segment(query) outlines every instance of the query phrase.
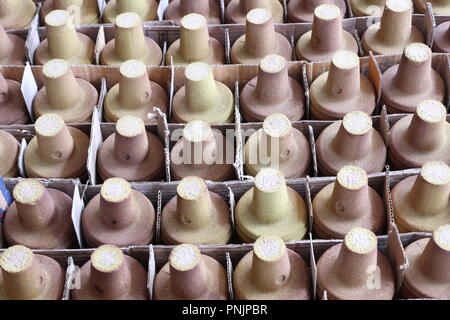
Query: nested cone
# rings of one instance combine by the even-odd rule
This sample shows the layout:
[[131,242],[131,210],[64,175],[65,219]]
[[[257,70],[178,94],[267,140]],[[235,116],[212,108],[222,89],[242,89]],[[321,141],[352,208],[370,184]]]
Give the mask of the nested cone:
[[445,22],[438,25],[435,30],[433,46],[433,51],[437,52],[446,53],[450,53],[450,20],[449,22]]
[[341,18],[344,18],[347,10],[345,0],[290,0],[287,4],[287,14],[289,22],[298,23],[309,23],[313,22],[314,16],[314,10],[319,6],[324,4],[328,4],[337,6],[340,10]]
[[106,23],[115,23],[116,17],[122,13],[131,12],[138,14],[142,21],[150,21],[158,19],[157,15],[158,3],[156,0],[111,0],[108,1],[103,14],[103,21]]
[[221,24],[221,18],[220,5],[218,1],[214,0],[174,0],[169,2],[169,4],[164,14],[164,20],[172,20],[176,25],[180,25],[180,20],[185,16],[192,13],[200,14],[206,18],[208,24]]
[[238,38],[234,43],[231,49],[231,61],[235,64],[257,64],[261,59],[270,54],[277,54],[283,57],[288,61],[292,60],[292,48],[289,40],[279,33],[275,32],[272,14],[269,10],[262,8],[258,8],[249,11],[246,16],[246,21],[245,34]]
[[71,298],[74,300],[148,300],[147,281],[147,270],[135,259],[123,253],[120,248],[112,245],[103,245],[96,249],[92,254],[90,260],[83,265],[76,276],[80,277],[80,285],[71,291]]
[[241,300],[309,300],[311,295],[311,282],[308,267],[301,256],[292,250],[288,249],[281,238],[273,236],[261,236],[256,240],[253,250],[245,255],[239,262],[233,274],[233,282],[236,299]]
[[25,65],[26,58],[25,49],[25,40],[20,37],[16,35],[7,33],[0,23],[0,64],[5,65]]
[[29,27],[32,19],[36,12],[36,3],[32,0],[0,0],[0,24],[3,28],[8,29],[24,29]]
[[129,181],[156,181],[162,179],[164,168],[164,156],[163,145],[159,138],[146,130],[142,119],[132,116],[124,116],[119,119],[116,124],[116,132],[105,139],[98,151],[97,158],[97,167],[99,176],[103,180],[114,177],[119,177]]
[[279,0],[231,0],[227,5],[225,12],[225,18],[227,23],[238,24],[246,24],[246,16],[248,13],[250,11],[257,8],[261,8],[269,10],[272,14],[274,23],[284,23],[284,17],[283,6]]
[[15,80],[9,79],[5,79],[2,73],[0,71],[0,125],[26,124],[30,122],[30,118],[22,93],[21,88],[21,84]]
[[272,168],[280,170],[286,178],[297,178],[305,176],[310,169],[311,161],[311,151],[309,141],[302,132],[292,127],[291,123],[287,117],[280,113],[276,113],[267,117],[264,121],[262,128],[251,135],[245,145],[244,152],[245,170],[246,174],[254,176],[264,168]]
[[76,242],[75,233],[71,217],[72,199],[65,193],[57,189],[47,188],[40,182],[34,179],[26,179],[19,182],[14,188],[13,193],[14,201],[7,210],[7,214],[3,222],[3,231],[6,239],[9,245],[14,245],[19,244],[34,249],[66,249],[73,248]]
[[352,165],[358,166],[369,174],[383,171],[386,161],[386,146],[382,137],[378,131],[372,127],[372,120],[368,115],[360,111],[355,111],[347,114],[342,121],[334,122],[324,129],[319,136],[316,143],[318,167],[322,175],[329,176],[333,176],[337,174],[339,170],[345,166]]
[[419,13],[424,14],[427,10],[427,3],[430,3],[432,6],[432,10],[434,15],[450,15],[450,3],[446,0],[414,0],[414,4],[416,9]]
[[9,178],[18,177],[19,173],[17,165],[19,153],[19,143],[16,138],[6,131],[0,129],[0,176],[5,178]]
[[330,248],[322,254],[317,264],[317,282],[318,296],[322,297],[325,290],[329,300],[392,300],[395,293],[395,286],[394,271],[388,260],[381,252],[377,250],[377,238],[374,233],[367,229],[357,227],[350,230],[346,235],[343,242]]
[[383,12],[385,5],[386,0],[349,0],[351,7],[354,16],[381,16]]
[[191,244],[183,244],[174,248],[170,253],[169,260],[158,273],[155,279],[154,286],[154,300],[228,300],[228,293],[226,272],[223,266],[216,260],[206,255],[201,254],[200,250],[195,246]]
[[15,245],[5,250],[0,257],[0,266],[1,270],[0,279],[0,300],[61,300],[63,293],[65,274],[58,262],[51,258],[43,255],[35,254],[25,246],[19,245]]
[[43,2],[40,14],[41,20],[41,24],[44,24],[44,19],[48,13],[54,10],[66,10],[73,13],[75,17],[74,23],[78,25],[81,24],[96,24],[100,23],[100,15],[98,1],[94,0],[49,0]]
[[170,245],[176,245],[184,243],[211,245],[227,244],[231,238],[232,232],[232,228],[230,218],[230,210],[226,201],[217,194],[208,190],[207,186],[203,179],[193,176],[183,178],[177,187],[177,195],[172,198],[165,206],[161,214],[161,237],[164,243]]

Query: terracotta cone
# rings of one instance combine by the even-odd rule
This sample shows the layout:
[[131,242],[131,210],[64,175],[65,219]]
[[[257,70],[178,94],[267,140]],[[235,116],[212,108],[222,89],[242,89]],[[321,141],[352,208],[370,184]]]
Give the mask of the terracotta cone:
[[200,62],[192,63],[185,68],[185,85],[178,90],[173,99],[172,114],[172,118],[173,122],[185,123],[195,120],[202,120],[211,124],[220,124],[234,121],[234,99],[232,91],[224,84],[218,81],[215,81],[210,67],[206,63]]
[[240,111],[246,121],[251,122],[262,122],[268,116],[274,113],[281,113],[285,115],[292,121],[300,120],[304,114],[305,97],[303,88],[295,79],[288,76],[287,61],[282,56],[271,54],[260,60],[259,65],[258,76],[250,80],[243,88],[240,95]]
[[322,131],[317,140],[316,145],[318,166],[321,174],[327,176],[333,176],[337,174],[339,170],[345,166],[352,165],[358,166],[369,174],[383,171],[386,161],[386,147],[383,139],[379,132],[372,127],[372,119],[366,114],[359,111],[355,111],[347,114],[342,121],[334,122]]
[[180,180],[186,177],[193,175],[206,180],[219,181],[231,180],[234,176],[234,169],[233,165],[234,159],[234,154],[233,143],[220,132],[213,131],[207,122],[199,120],[195,120],[186,124],[183,130],[183,136],[174,146],[171,151],[171,171],[173,180]]
[[374,233],[365,228],[353,228],[346,235],[343,242],[332,247],[323,253],[317,264],[317,288],[319,297],[323,296],[324,291],[327,291],[327,296],[329,300],[392,300],[395,292],[395,282],[393,269],[388,260],[381,252],[377,250],[377,239]]
[[306,204],[301,195],[286,185],[285,179],[281,172],[274,169],[263,169],[256,175],[254,187],[249,190],[240,198],[235,210],[236,228],[238,234],[241,240],[247,243],[255,242],[258,237],[272,235],[279,237],[284,241],[301,240],[305,236],[308,226],[308,217]]
[[13,193],[14,201],[8,209],[3,222],[3,231],[6,239],[9,245],[14,245],[19,244],[34,249],[66,249],[75,247],[76,239],[74,229],[71,217],[72,199],[65,193],[55,189],[47,188],[39,181],[32,179],[24,179],[15,186]]
[[214,0],[191,0],[187,1],[183,0],[172,0],[169,4],[164,14],[164,20],[172,20],[176,25],[180,25],[180,20],[185,16],[192,13],[200,14],[206,18],[208,24],[221,24],[221,20],[220,5],[218,1]]
[[36,3],[32,0],[0,0],[0,24],[3,28],[8,29],[22,29],[29,28],[31,21],[34,16],[36,12]]
[[152,39],[144,35],[144,33],[140,18],[136,13],[129,12],[118,15],[115,21],[114,35],[114,39],[110,40],[102,50],[100,57],[100,63],[104,65],[117,66],[126,61],[132,59],[141,60],[145,65],[158,66],[161,64],[162,56],[162,51],[158,44]]
[[450,125],[446,120],[446,109],[441,103],[435,100],[425,100],[418,105],[414,114],[406,116],[395,122],[390,131],[390,146],[388,155],[390,163],[395,170],[420,167],[429,161],[442,161],[449,165],[450,161],[448,150],[450,150]]
[[231,49],[231,61],[235,64],[257,64],[261,59],[270,54],[277,54],[283,57],[288,61],[292,60],[292,48],[289,40],[279,33],[275,32],[272,14],[268,9],[259,8],[248,11],[246,18],[245,34],[238,38],[234,43]]
[[437,228],[442,225],[450,223],[450,168],[447,164],[437,161],[431,161],[424,164],[419,175],[407,177],[395,186],[392,191],[392,202],[395,220],[400,232],[432,232]]
[[19,173],[17,165],[19,153],[19,143],[16,138],[6,131],[0,129],[0,175],[4,178],[9,178],[18,177]]
[[156,114],[153,108],[157,106],[164,114],[168,111],[169,99],[166,92],[160,85],[155,82],[150,80],[145,64],[139,60],[128,60],[120,65],[120,81],[110,89],[106,96],[104,103],[104,116],[106,121],[111,122],[116,122],[120,118],[128,115],[140,118],[146,123],[154,125],[157,121]]
[[344,18],[347,10],[346,5],[344,0],[290,0],[287,4],[287,11],[288,21],[294,23],[309,23],[313,22],[314,16],[314,10],[319,6],[324,4],[328,4],[337,6],[340,10],[341,18]]
[[177,187],[177,195],[170,200],[165,206],[161,215],[161,237],[164,243],[170,245],[175,245],[184,243],[199,244],[227,244],[231,238],[232,232],[232,228],[230,218],[230,210],[226,201],[217,194],[209,191],[205,182],[199,177],[190,176],[183,179]]
[[53,259],[43,255],[35,254],[29,249],[21,245],[16,245],[7,249],[2,254],[0,258],[0,266],[1,270],[0,281],[0,300],[60,300],[62,297],[65,277],[65,273],[59,263]]
[[228,4],[225,11],[225,18],[227,23],[238,24],[246,24],[246,16],[248,13],[250,11],[257,8],[262,8],[266,9],[270,11],[272,15],[274,23],[284,23],[284,17],[283,6],[280,1],[276,0],[231,0]]
[[109,178],[102,185],[99,193],[91,199],[83,211],[81,219],[83,237],[89,247],[97,247],[106,244],[111,244],[119,247],[138,246],[143,246],[147,245],[152,241],[155,231],[155,210],[150,200],[141,193],[132,189],[129,183],[125,180],[121,178]]
[[26,58],[25,49],[25,40],[20,37],[13,34],[8,34],[0,23],[0,64],[5,65],[25,65]]
[[435,230],[431,238],[426,238],[415,241],[406,247],[405,251],[408,261],[408,266],[405,272],[400,294],[403,298],[416,299],[426,298],[427,299],[450,299],[450,279],[448,271],[448,267],[450,263],[450,225],[447,224],[440,227]]
[[158,3],[156,0],[112,0],[108,1],[103,14],[103,21],[106,23],[115,23],[116,17],[122,13],[131,12],[138,14],[142,21],[150,21],[158,19],[157,15]]
[[435,30],[435,33],[433,45],[433,51],[437,52],[446,53],[450,53],[450,20],[449,22],[445,22],[438,25]]
[[71,64],[92,64],[94,61],[94,41],[86,35],[76,31],[73,21],[73,17],[68,11],[62,10],[53,10],[45,17],[45,21],[47,33],[47,38],[41,42],[35,53],[35,63],[42,65],[53,59],[62,59]]
[[419,103],[426,99],[433,99],[443,102],[445,98],[445,84],[439,73],[432,69],[432,52],[430,48],[424,44],[420,43],[412,43],[405,48],[400,64],[395,65],[391,67],[383,73],[381,86],[383,101],[386,105],[389,113],[413,113]]
[[5,79],[2,73],[0,71],[0,125],[26,124],[30,122],[29,114],[22,93],[21,88],[21,84],[14,80],[9,79]]
[[427,10],[427,3],[431,3],[433,11],[434,15],[450,15],[450,4],[448,1],[444,0],[414,0],[414,4],[417,11],[417,13],[425,14]]
[[352,10],[354,16],[381,16],[383,12],[385,5],[386,0],[349,0]]
[[329,71],[323,73],[316,78],[311,85],[310,89],[312,118],[319,120],[336,120],[341,119],[348,113],[354,111],[361,111],[371,115],[376,106],[376,96],[374,87],[368,78],[360,73],[359,60],[358,56],[352,52],[348,51],[337,51],[332,57]]
[[124,254],[119,248],[112,245],[102,245],[93,252],[89,261],[84,264],[78,272],[81,280],[79,288],[71,291],[71,299],[76,300],[148,300],[147,281],[147,271],[136,259]]
[[25,168],[29,177],[40,178],[84,178],[86,174],[86,164],[88,152],[89,138],[85,133],[78,129],[66,126],[63,119],[56,114],[50,113],[44,115],[37,119],[34,127],[37,135],[30,141],[24,155]]
[[96,24],[100,23],[100,17],[99,8],[98,4],[96,0],[48,0],[43,3],[40,13],[41,20],[41,24],[44,24],[44,20],[46,15],[50,12],[54,10],[66,10],[74,13],[75,17],[74,24]]
[[210,37],[206,20],[204,16],[196,13],[192,13],[183,17],[180,21],[180,38],[172,43],[168,48],[165,59],[167,65],[187,65],[194,62],[203,62],[209,64],[225,64],[225,48],[217,39]]
[[335,182],[327,185],[316,194],[312,204],[314,220],[314,231],[316,235],[321,238],[343,239],[348,232],[354,227],[362,227],[372,231],[376,234],[382,234],[386,223],[386,213],[383,200],[379,194],[368,185],[368,180],[366,172],[362,169],[356,166],[345,166],[338,171],[337,177]]
[[362,43],[366,51],[372,51],[375,55],[396,54],[401,54],[406,46],[411,43],[416,42],[425,43],[424,38],[420,31],[414,26],[412,26],[412,13],[413,9],[411,0],[386,0],[385,7],[380,22],[369,27],[362,36]]
[[258,130],[250,136],[245,145],[244,151],[245,169],[246,174],[254,176],[264,168],[272,168],[280,170],[286,178],[296,178],[303,177],[309,172],[311,163],[311,153],[309,141],[302,132],[293,127],[287,117],[279,113],[275,113],[265,119],[262,128]]
[[228,300],[228,294],[226,272],[223,266],[216,260],[206,255],[203,255],[196,246],[189,244],[183,244],[174,248],[169,257],[169,262],[163,266],[156,276],[154,284],[154,300]]
[[44,81],[44,85],[39,91],[34,101],[34,113],[36,117],[49,113],[55,113],[62,117],[66,123],[75,123],[90,122],[93,112],[98,100],[98,93],[95,87],[85,80],[79,78],[75,78],[70,66],[65,60],[57,59],[48,61],[45,65],[42,70]]
[[255,243],[252,251],[248,253],[239,261],[233,274],[233,281],[235,294],[235,298],[239,300],[309,300],[311,295],[311,280],[308,267],[300,255],[286,247],[282,239],[274,236],[262,236],[257,239]]

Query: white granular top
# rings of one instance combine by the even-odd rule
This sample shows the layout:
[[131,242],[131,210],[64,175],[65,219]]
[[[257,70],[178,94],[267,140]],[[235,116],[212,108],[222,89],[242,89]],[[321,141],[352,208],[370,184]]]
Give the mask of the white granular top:
[[46,77],[55,79],[60,77],[66,74],[70,67],[70,66],[65,60],[59,59],[55,59],[47,62],[43,67],[43,72]]
[[350,230],[345,237],[344,242],[347,248],[353,252],[361,254],[365,254],[370,252],[376,248],[377,244],[377,239],[374,233],[366,228],[354,228]]
[[262,191],[268,192],[272,192],[277,190],[282,186],[284,182],[284,178],[280,172],[278,170],[270,168],[266,168],[264,169],[263,169],[256,175],[255,180],[255,186]]
[[206,20],[202,15],[194,13],[192,13],[183,17],[180,21],[180,25],[185,29],[194,30],[199,29],[207,25]]
[[436,100],[425,100],[420,103],[416,109],[417,115],[423,120],[430,123],[437,123],[445,120],[446,116],[446,109],[444,105],[440,102]]
[[346,131],[354,135],[362,135],[367,133],[371,130],[372,126],[372,121],[369,115],[361,111],[354,111],[346,114],[343,119],[343,125]]
[[20,245],[16,245],[9,248],[1,255],[0,260],[0,267],[4,270],[11,273],[21,272],[31,265],[33,258],[33,252],[25,246]]
[[140,18],[136,13],[132,12],[127,12],[121,14],[116,17],[116,24],[118,27],[125,28],[131,28],[135,26],[140,23]]
[[122,76],[129,78],[133,78],[138,77],[142,75],[146,72],[146,65],[140,60],[136,60],[132,59],[134,60],[128,60],[124,62],[120,65],[120,72]]
[[291,131],[292,126],[290,121],[285,115],[277,113],[278,114],[273,114],[269,116],[264,120],[263,125],[263,130],[268,136],[278,138],[287,136]]
[[177,191],[178,195],[187,200],[194,200],[199,198],[207,189],[207,187],[205,183],[202,179],[198,177],[191,176],[189,177],[185,177],[180,183],[177,188]]
[[55,135],[63,129],[65,125],[64,121],[59,115],[51,113],[48,113],[43,115],[36,120],[35,127],[35,131],[42,136],[53,136]]
[[275,73],[279,72],[285,68],[286,64],[286,59],[283,57],[279,55],[275,54],[271,54],[264,57],[264,58],[260,60],[260,67],[262,71],[269,73]]
[[275,261],[281,258],[285,252],[286,248],[283,240],[277,237],[271,236],[264,236],[258,238],[255,243],[254,248],[254,252],[256,256],[262,260],[267,261]]
[[16,185],[13,191],[13,196],[15,200],[21,203],[33,203],[37,201],[42,195],[45,189],[43,185],[39,181],[32,179],[25,179]]
[[211,128],[209,124],[204,121],[200,120],[195,120],[188,122],[183,130],[183,137],[188,140],[192,142],[197,142],[206,141],[212,137],[213,133]]
[[432,54],[432,52],[430,48],[426,45],[422,43],[410,43],[405,49],[404,55],[410,60],[414,62],[421,63],[426,61],[431,58]]
[[100,192],[102,197],[106,200],[112,202],[120,202],[126,199],[130,195],[131,191],[131,187],[129,183],[125,179],[119,178],[109,178],[102,184]]
[[421,169],[421,176],[428,182],[435,185],[445,185],[450,183],[450,167],[446,163],[439,161],[431,161],[424,164]]
[[314,10],[314,15],[318,18],[324,20],[332,20],[340,17],[341,13],[340,8],[335,5],[331,4],[323,4],[319,6]]
[[386,0],[386,2],[385,6],[391,10],[392,11],[400,12],[404,12],[412,8],[412,1],[410,0]]
[[357,190],[364,186],[368,184],[368,178],[366,172],[362,168],[355,166],[345,166],[340,169],[337,175],[337,179],[339,184],[348,189],[353,190]]
[[67,23],[67,19],[69,18],[70,14],[68,11],[64,10],[56,10],[52,11],[46,15],[45,20],[46,24],[48,24],[52,26],[61,26]]
[[98,248],[92,253],[91,258],[91,262],[94,268],[102,272],[111,272],[117,270],[122,264],[124,260],[124,255],[122,251],[118,247],[111,245],[103,245]]
[[263,24],[269,21],[272,17],[272,12],[264,8],[255,8],[257,9],[253,9],[248,12],[246,18],[248,22],[255,24]]
[[359,66],[359,60],[358,56],[354,53],[350,51],[346,50],[340,50],[342,51],[337,51],[332,57],[332,63],[337,67],[341,69],[352,69],[358,66]]
[[435,230],[433,235],[433,239],[438,246],[447,251],[450,251],[450,225],[444,225]]
[[201,252],[196,246],[189,244],[183,244],[174,248],[171,253],[169,258],[169,262],[172,267],[180,271],[187,271],[192,269],[200,263],[201,256]]
[[188,65],[185,70],[185,77],[190,80],[193,81],[199,81],[203,80],[209,76],[211,71],[209,65],[205,63],[201,62],[196,62]]
[[143,133],[145,130],[145,125],[142,119],[137,117],[131,116],[123,116],[117,121],[116,126],[116,130],[121,136],[128,137],[134,137],[138,135]]

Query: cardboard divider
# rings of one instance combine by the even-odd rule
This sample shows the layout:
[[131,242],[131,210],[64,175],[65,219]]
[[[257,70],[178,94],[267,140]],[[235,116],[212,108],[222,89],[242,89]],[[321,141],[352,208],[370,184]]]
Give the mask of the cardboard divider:
[[234,300],[234,296],[233,279],[233,267],[230,256],[229,252],[227,252],[225,253],[226,257],[226,264],[227,278],[228,292],[229,296],[229,300]]
[[310,263],[312,290],[312,299],[316,301],[317,293],[317,268],[314,251],[313,241],[312,237],[312,233],[309,233],[309,240],[310,254],[309,265]]
[[149,298],[151,301],[153,298],[153,292],[154,282],[156,274],[156,269],[154,252],[153,247],[154,246],[150,245],[148,247],[149,252],[148,255],[148,267],[147,286]]
[[404,276],[404,272],[408,265],[408,261],[400,238],[398,230],[394,222],[389,228],[387,246],[386,244],[385,253],[391,263],[394,267],[394,271],[396,276],[396,293],[400,289]]

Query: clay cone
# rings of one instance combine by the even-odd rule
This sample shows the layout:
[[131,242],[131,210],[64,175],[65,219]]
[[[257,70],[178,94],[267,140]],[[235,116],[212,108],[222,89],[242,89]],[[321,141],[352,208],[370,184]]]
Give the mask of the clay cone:
[[42,70],[45,85],[40,89],[34,101],[34,113],[37,118],[44,114],[51,113],[55,113],[62,117],[66,123],[75,123],[90,122],[93,112],[98,100],[98,93],[95,87],[85,80],[79,78],[75,78],[70,66],[65,60],[58,59],[51,60],[45,64]]
[[292,121],[298,121],[304,116],[305,102],[304,91],[301,85],[295,79],[288,76],[287,61],[281,56],[273,54],[267,56],[260,60],[259,65],[258,76],[249,81],[242,90],[240,96],[240,110],[245,120],[249,122],[262,122],[268,116],[274,113],[281,113],[285,115]]
[[275,113],[265,119],[262,128],[253,133],[246,142],[244,151],[245,169],[246,174],[254,176],[264,168],[272,168],[280,170],[283,175],[287,178],[297,178],[305,176],[310,171],[311,159],[311,152],[309,142],[303,133],[292,126],[288,118],[281,114]]
[[100,63],[104,65],[117,66],[128,60],[133,59],[142,61],[145,65],[158,66],[161,64],[162,56],[162,51],[158,44],[151,38],[145,36],[140,18],[136,13],[128,12],[119,15],[115,21],[114,35],[114,39],[110,40],[102,50],[100,57]]
[[154,287],[154,300],[228,300],[228,293],[226,272],[223,266],[216,260],[206,255],[203,255],[196,246],[189,244],[183,244],[174,248],[169,257],[169,262],[163,266],[155,278]]
[[81,217],[82,230],[85,241],[91,247],[96,247],[106,244],[111,244],[120,247],[147,245],[152,241],[155,231],[155,210],[150,200],[141,193],[135,190],[132,190],[130,184],[125,180],[121,178],[109,178],[102,185],[99,193],[91,199],[85,208]]
[[390,145],[388,157],[393,168],[397,170],[411,168],[418,168],[430,161],[442,161],[449,165],[450,161],[448,150],[450,150],[450,125],[446,120],[446,110],[443,104],[435,100],[425,100],[418,105],[414,114],[406,116],[395,122],[390,131]]
[[312,30],[305,33],[298,40],[295,48],[295,52],[298,59],[313,62],[328,61],[332,58],[333,54],[341,50],[346,50],[352,52],[357,55],[359,50],[358,45],[353,35],[342,28],[342,20],[340,8],[331,4],[324,4],[317,7],[314,11],[314,17],[312,26]]
[[29,28],[31,21],[34,16],[36,12],[36,5],[33,0],[0,0],[0,24],[3,28],[8,29],[22,29]]
[[447,224],[440,227],[435,230],[432,237],[418,240],[408,245],[404,250],[408,260],[408,266],[405,272],[403,281],[400,293],[403,298],[414,299],[450,299],[450,279],[448,271],[448,267],[450,264],[450,225]]
[[418,13],[425,14],[425,13],[427,9],[427,3],[431,4],[434,15],[450,15],[450,4],[448,1],[444,0],[414,0],[414,4],[416,9]]
[[290,42],[284,36],[279,33],[275,32],[272,15],[269,10],[261,8],[250,10],[246,17],[246,23],[245,34],[238,38],[234,43],[231,49],[231,61],[235,64],[257,64],[261,59],[270,54],[277,54],[283,57],[288,61],[292,60],[292,48]]
[[5,65],[24,65],[26,60],[25,49],[25,40],[20,37],[13,34],[8,34],[0,23],[0,64]]
[[30,122],[29,114],[22,93],[21,88],[21,84],[14,80],[4,78],[2,73],[0,71],[0,125],[26,124]]
[[13,193],[14,201],[8,209],[3,222],[3,231],[6,239],[9,245],[14,245],[18,244],[26,246],[33,249],[64,249],[73,248],[76,241],[74,229],[71,218],[72,200],[66,193],[55,189],[47,188],[39,181],[32,179],[26,179],[18,183],[15,187]]
[[171,171],[173,180],[180,180],[186,177],[193,175],[206,180],[219,181],[231,180],[234,176],[234,152],[232,140],[224,136],[221,132],[212,130],[210,126],[206,122],[199,120],[195,120],[186,124],[183,130],[183,136],[175,145],[172,149],[170,154],[171,164]]
[[215,81],[209,65],[201,62],[189,64],[185,71],[185,85],[178,90],[173,99],[172,116],[173,122],[178,122],[185,123],[195,120],[202,120],[211,124],[220,124],[234,121],[234,99],[232,91],[223,83]]
[[225,48],[217,39],[210,37],[207,24],[205,17],[199,14],[193,13],[183,17],[180,22],[180,38],[172,43],[168,49],[166,55],[166,65],[187,65],[194,62],[203,62],[209,64],[225,64]]
[[368,180],[366,172],[362,169],[356,166],[344,166],[337,174],[336,182],[329,184],[319,191],[314,198],[312,205],[314,220],[314,230],[317,237],[324,238],[332,238],[343,239],[348,232],[354,227],[362,227],[372,231],[376,234],[382,234],[386,223],[386,214],[383,200],[379,194],[368,185]]
[[386,0],[385,7],[380,22],[369,27],[362,36],[362,42],[366,51],[372,51],[375,55],[396,54],[401,54],[406,46],[411,43],[416,42],[424,43],[424,38],[420,31],[412,25],[412,13],[413,9],[411,0]]
[[65,60],[70,64],[91,64],[94,60],[94,42],[91,38],[84,34],[77,32],[74,26],[73,17],[68,11],[62,10],[53,10],[45,17],[45,21],[47,33],[47,38],[41,42],[35,53],[35,63],[42,65],[53,59],[61,59]]
[[163,209],[161,216],[161,236],[165,244],[172,245],[180,244],[184,243],[212,245],[217,244],[227,244],[231,238],[232,232],[232,228],[230,218],[230,212],[227,202],[217,194],[209,191],[205,182],[199,177],[190,176],[183,179],[177,187],[177,195],[170,200]]
[[236,299],[241,300],[309,300],[311,293],[311,282],[307,264],[304,261],[301,256],[292,250],[287,249],[282,239],[274,236],[262,236],[256,240],[253,250],[245,255],[239,262],[233,274],[233,279],[235,295]]
[[445,163],[436,161],[432,161],[424,164],[421,169],[420,175],[411,176],[398,183],[392,190],[392,204],[394,212],[395,221],[400,232],[431,232],[442,225],[450,223],[450,167]]
[[19,173],[17,165],[19,153],[19,143],[16,138],[6,131],[0,129],[0,175],[4,178],[9,178],[18,177]]
[[395,282],[393,269],[388,260],[381,252],[377,250],[377,237],[370,231],[363,228],[354,228],[347,233],[343,242],[330,248],[322,254],[317,264],[317,282],[318,296],[322,298],[324,291],[327,291],[327,296],[329,300],[391,300],[395,292]]
[[163,145],[159,139],[153,134],[146,131],[144,123],[141,119],[133,116],[124,116],[117,121],[116,126],[116,132],[108,137],[99,148],[97,156],[97,167],[99,176],[103,180],[114,177],[119,177],[129,181],[148,181],[161,179],[164,169],[164,156]]
[[0,300],[60,300],[62,297],[64,284],[65,274],[58,262],[49,257],[43,255],[35,254],[29,249],[21,245],[15,245],[3,252],[0,258],[0,266],[1,270],[0,281]]
[[284,17],[283,6],[280,1],[276,0],[231,0],[228,4],[225,11],[225,18],[227,23],[238,24],[246,24],[246,16],[248,13],[250,11],[257,8],[262,8],[266,9],[270,11],[272,15],[274,23],[283,23]]
[[354,16],[381,16],[383,12],[385,5],[386,0],[349,0],[352,10]]
[[424,44],[418,43],[412,43],[405,48],[400,64],[395,65],[391,67],[383,73],[381,86],[383,101],[386,105],[389,113],[413,113],[420,102],[427,99],[432,99],[443,102],[445,98],[445,84],[439,73],[432,69],[432,52],[430,48]]
[[254,187],[249,190],[240,198],[235,210],[236,228],[238,234],[241,240],[247,243],[255,242],[258,237],[269,235],[274,235],[283,239],[283,241],[300,240],[305,236],[308,226],[308,216],[305,202],[301,196],[291,188],[286,186],[285,179],[281,172],[274,169],[263,169],[256,175]]
[[103,14],[103,21],[106,23],[115,23],[116,17],[122,13],[131,12],[138,14],[142,21],[150,21],[158,19],[157,15],[158,3],[156,0],[111,0],[108,1]]
[[368,173],[374,173],[383,171],[386,161],[386,147],[384,141],[379,132],[372,127],[372,120],[368,115],[359,111],[348,113],[342,121],[334,122],[322,131],[318,138],[316,143],[318,167],[322,175],[333,176],[337,174],[339,170],[345,166],[352,165],[356,165]]
[[105,245],[96,249],[92,254],[90,260],[83,265],[79,271],[80,281],[80,286],[71,291],[71,298],[74,300],[148,300],[147,281],[147,271],[136,259],[124,254],[119,248],[112,245]]
[[75,17],[74,23],[78,25],[81,24],[96,24],[100,23],[100,17],[99,8],[98,4],[96,0],[48,0],[43,3],[40,14],[42,24],[43,24],[45,16],[50,12],[54,10],[66,10],[73,13]]
[[435,33],[433,45],[433,51],[437,52],[446,53],[450,53],[450,22],[445,22],[438,25],[435,30]]
[[88,152],[89,138],[85,133],[78,129],[66,126],[63,119],[56,114],[50,113],[44,115],[37,119],[34,127],[37,135],[30,141],[24,155],[25,168],[29,177],[42,178],[84,178],[86,173],[86,164]]
[[341,18],[344,18],[347,8],[344,0],[290,0],[287,4],[287,14],[289,22],[298,23],[309,23],[313,22],[314,16],[314,10],[319,6],[325,4],[329,4],[337,6],[340,10]]
[[110,89],[106,96],[104,104],[104,116],[106,121],[111,122],[117,122],[118,119],[124,116],[134,116],[142,119],[145,123],[152,124],[157,123],[156,114],[153,108],[157,107],[164,113],[168,111],[169,100],[166,92],[160,85],[153,81],[150,81],[146,66],[141,60],[128,60],[121,64],[120,69],[120,81]]
[[336,120],[341,119],[348,113],[354,111],[361,111],[370,115],[374,111],[376,104],[376,99],[375,90],[369,79],[360,72],[358,56],[350,51],[338,51],[333,56],[331,61],[330,70],[319,75],[313,82],[310,88],[311,104],[311,111],[313,119],[324,120]]
[[206,18],[208,24],[220,24],[221,22],[220,4],[215,0],[191,0],[187,1],[183,0],[172,0],[169,4],[164,14],[164,20],[172,20],[176,25],[180,25],[180,20],[185,16],[192,13],[200,14]]

